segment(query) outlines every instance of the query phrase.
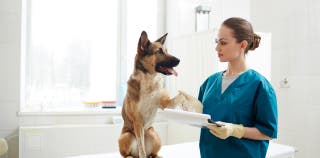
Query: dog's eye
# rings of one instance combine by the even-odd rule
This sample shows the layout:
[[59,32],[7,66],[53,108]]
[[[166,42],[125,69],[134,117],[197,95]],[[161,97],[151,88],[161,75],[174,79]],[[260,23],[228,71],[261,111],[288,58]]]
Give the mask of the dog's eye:
[[159,49],[154,53],[159,54],[163,55],[164,54],[162,48]]

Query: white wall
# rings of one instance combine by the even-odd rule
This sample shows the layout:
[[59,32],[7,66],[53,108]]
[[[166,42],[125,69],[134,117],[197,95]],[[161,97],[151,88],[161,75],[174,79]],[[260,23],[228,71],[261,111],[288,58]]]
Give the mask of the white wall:
[[20,97],[19,93],[20,83],[20,32],[20,14],[21,0],[1,0],[0,3],[0,75],[1,73],[0,82],[0,137],[5,137],[9,138],[9,157],[12,158],[18,157],[18,141],[17,137],[10,137],[15,134],[18,126],[18,119],[16,113],[19,109],[19,103]]
[[171,1],[173,0],[167,0],[166,4],[167,6],[166,16],[167,20],[166,30],[169,34],[167,38],[168,39],[172,37],[193,33],[195,30],[195,8],[199,5],[206,5],[211,7],[210,19],[209,24],[211,29],[214,29],[220,26],[221,23],[226,19],[234,16],[238,17],[242,17],[248,19],[250,18],[250,0],[240,0],[242,1],[234,0],[177,0]]
[[[20,132],[20,158],[61,158],[71,156],[83,155],[90,154],[107,153],[114,152],[118,153],[119,150],[118,145],[118,139],[122,128],[122,124],[81,124],[77,125],[75,124],[73,125],[57,125],[35,126],[29,126],[21,127]],[[157,131],[161,139],[161,142],[163,145],[167,144],[167,122],[158,122],[154,124],[155,131]]]
[[[320,89],[320,71],[319,66],[320,52],[320,23],[319,19],[320,15],[320,1],[316,0],[308,0],[304,1],[294,0],[284,0],[280,1],[276,0],[265,1],[261,0],[251,0],[251,19],[256,30],[272,32],[272,82],[275,87],[278,96],[279,122],[279,129],[278,142],[291,145],[297,147],[298,151],[296,155],[297,158],[312,158],[319,157],[320,128],[319,124],[320,116],[320,102],[318,98],[320,98],[319,87]],[[280,88],[280,82],[287,76],[290,88]]]

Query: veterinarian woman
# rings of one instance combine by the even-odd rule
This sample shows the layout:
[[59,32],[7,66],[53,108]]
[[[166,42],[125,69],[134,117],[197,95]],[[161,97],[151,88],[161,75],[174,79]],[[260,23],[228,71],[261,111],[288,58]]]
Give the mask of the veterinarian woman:
[[213,74],[201,85],[198,98],[203,103],[203,113],[210,114],[212,119],[222,125],[221,127],[213,123],[208,125],[208,128],[201,128],[200,145],[201,158],[265,158],[269,142],[273,138],[277,138],[277,104],[275,92],[267,79],[257,72],[249,68],[246,64],[246,55],[248,51],[253,50],[258,47],[261,38],[253,32],[252,26],[247,20],[240,18],[229,18],[223,22],[219,31],[216,42],[217,44],[216,49],[220,62],[228,62],[227,70]]

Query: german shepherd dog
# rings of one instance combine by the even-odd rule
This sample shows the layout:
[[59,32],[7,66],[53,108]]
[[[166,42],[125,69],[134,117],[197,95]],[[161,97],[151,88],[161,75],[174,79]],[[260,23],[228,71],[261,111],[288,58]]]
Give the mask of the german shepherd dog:
[[119,145],[119,149],[122,156],[128,158],[145,158],[150,157],[155,158],[159,157],[157,154],[161,146],[160,138],[152,126],[158,108],[164,109],[168,107],[173,107],[178,104],[183,100],[183,96],[180,93],[171,100],[164,86],[163,75],[173,75],[177,76],[177,72],[172,68],[179,64],[180,60],[177,58],[169,54],[163,44],[165,42],[167,34],[164,35],[154,42],[149,41],[147,33],[144,30],[141,34],[138,44],[137,53],[135,57],[134,70],[127,83],[127,92],[122,109],[122,115],[124,123],[120,137],[118,141]]

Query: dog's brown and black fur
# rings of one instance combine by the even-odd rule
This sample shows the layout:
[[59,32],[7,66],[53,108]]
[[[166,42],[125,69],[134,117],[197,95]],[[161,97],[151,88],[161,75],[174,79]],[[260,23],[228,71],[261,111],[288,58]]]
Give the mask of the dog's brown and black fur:
[[163,44],[164,44],[167,34],[166,34],[154,42],[150,42],[148,38],[147,34],[144,30],[141,34],[138,45],[137,53],[135,57],[135,61],[134,70],[127,83],[128,87],[122,110],[122,115],[124,123],[118,143],[120,152],[123,157],[143,158],[150,157],[156,158],[161,146],[160,138],[159,137],[152,125],[154,119],[158,108],[164,109],[164,108],[176,106],[181,101],[181,97],[179,94],[171,100],[164,86],[163,75],[169,75],[177,73],[172,69],[179,64],[179,59],[169,54]]

